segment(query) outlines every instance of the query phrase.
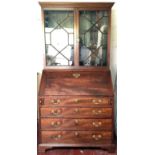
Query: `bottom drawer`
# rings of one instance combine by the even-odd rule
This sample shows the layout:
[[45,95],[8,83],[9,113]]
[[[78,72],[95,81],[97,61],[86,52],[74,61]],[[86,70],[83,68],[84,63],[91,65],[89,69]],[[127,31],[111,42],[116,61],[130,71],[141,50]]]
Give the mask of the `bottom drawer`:
[[41,134],[41,139],[42,143],[58,143],[75,144],[86,144],[93,143],[94,145],[97,144],[104,144],[111,143],[112,136],[112,132],[110,131],[99,131],[101,132],[95,131],[42,131]]

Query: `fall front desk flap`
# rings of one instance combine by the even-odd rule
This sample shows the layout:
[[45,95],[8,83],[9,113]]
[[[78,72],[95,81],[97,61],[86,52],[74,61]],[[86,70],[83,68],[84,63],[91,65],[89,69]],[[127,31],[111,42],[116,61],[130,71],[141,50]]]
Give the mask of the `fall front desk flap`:
[[51,71],[45,71],[44,69],[42,76],[41,85],[39,95],[108,95],[113,96],[111,78],[110,71],[93,71],[95,72],[89,71],[77,71],[79,70],[73,71],[55,71],[49,70]]

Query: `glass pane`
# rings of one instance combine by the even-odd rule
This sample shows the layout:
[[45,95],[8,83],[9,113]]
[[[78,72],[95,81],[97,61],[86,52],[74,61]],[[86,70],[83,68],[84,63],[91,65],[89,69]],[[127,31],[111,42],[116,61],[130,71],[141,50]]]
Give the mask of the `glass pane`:
[[74,47],[73,43],[74,33],[73,26],[74,28],[73,21],[74,21],[73,16],[73,11],[55,11],[48,10],[44,11],[45,30],[45,34],[46,60],[46,65],[49,66],[69,66],[73,65],[73,53]]
[[70,34],[69,35],[69,45],[73,46],[73,33],[72,33]]
[[46,44],[50,44],[50,33],[46,33],[45,36],[45,38]]
[[108,24],[108,12],[106,11],[80,11],[80,58],[79,62],[81,66],[106,66],[107,48],[107,42]]

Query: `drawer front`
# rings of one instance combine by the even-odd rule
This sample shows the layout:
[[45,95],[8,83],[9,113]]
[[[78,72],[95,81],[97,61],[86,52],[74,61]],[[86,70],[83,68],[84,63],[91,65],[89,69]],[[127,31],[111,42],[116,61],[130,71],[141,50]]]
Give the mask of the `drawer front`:
[[54,119],[50,118],[42,118],[41,121],[41,130],[111,130],[112,128],[112,119],[62,119],[52,118]]
[[110,131],[92,131],[42,131],[41,133],[41,137],[42,143],[57,143],[74,144],[79,144],[77,143],[83,144],[87,143],[87,144],[91,143],[96,144],[110,143],[112,139],[112,132]]
[[51,97],[47,97],[43,99],[40,99],[40,104],[43,106],[90,106],[88,107],[93,106],[104,106],[111,105],[110,100],[110,98],[108,97],[95,97],[92,96],[88,97],[90,96],[85,97],[73,96],[75,97],[71,96],[53,96]]
[[107,117],[105,118],[109,117],[108,118],[112,116],[112,108],[79,108],[75,107],[75,108],[57,107],[59,108],[40,108],[40,111],[41,117],[56,117],[73,118],[102,118]]

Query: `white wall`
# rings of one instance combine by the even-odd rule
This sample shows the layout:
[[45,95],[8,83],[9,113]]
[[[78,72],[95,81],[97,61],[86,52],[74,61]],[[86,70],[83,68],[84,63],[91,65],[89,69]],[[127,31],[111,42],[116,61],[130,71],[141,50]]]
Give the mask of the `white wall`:
[[114,5],[112,9],[111,20],[111,38],[110,53],[110,67],[112,79],[114,92],[114,107],[115,109],[114,108],[115,115],[114,113],[115,119],[114,117],[115,121],[115,130],[117,135],[117,87],[116,89],[117,82],[116,78],[117,74],[117,3],[115,4]]
[[111,20],[111,38],[110,53],[110,66],[112,77],[113,86],[114,84],[117,71],[117,2],[112,8],[112,12],[111,17],[112,15]]

